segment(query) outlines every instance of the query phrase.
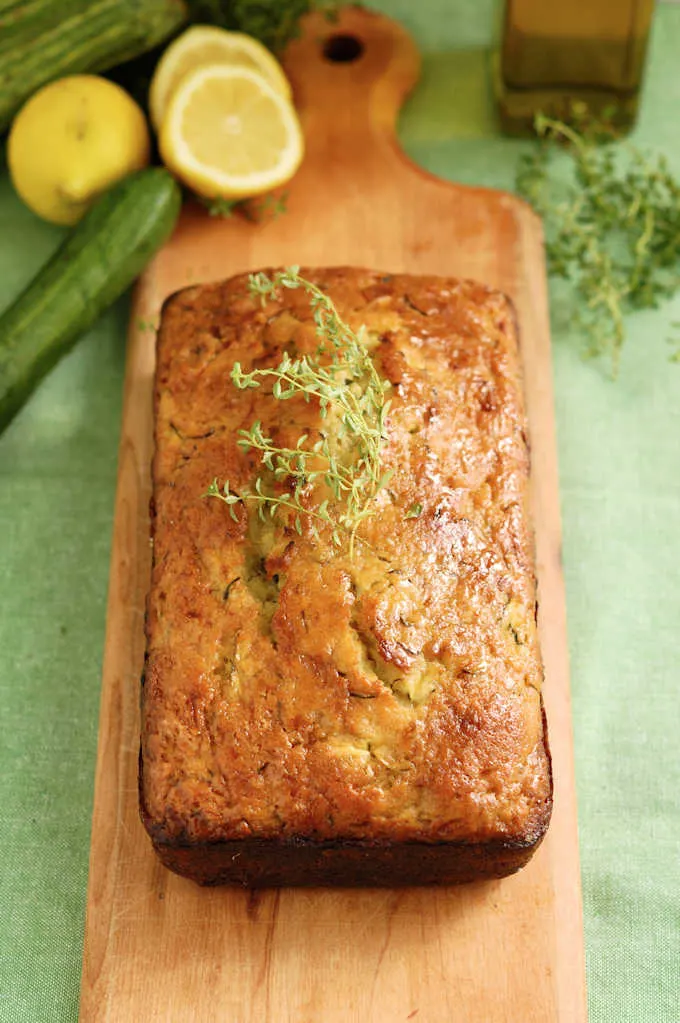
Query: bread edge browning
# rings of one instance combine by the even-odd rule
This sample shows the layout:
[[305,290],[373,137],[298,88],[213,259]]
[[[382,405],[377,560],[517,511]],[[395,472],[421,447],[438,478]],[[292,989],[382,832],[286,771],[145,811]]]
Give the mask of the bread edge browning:
[[168,840],[146,812],[143,791],[143,761],[140,747],[139,764],[139,803],[141,819],[159,859],[167,869],[202,886],[232,885],[250,889],[290,887],[369,887],[396,888],[412,886],[454,885],[505,878],[522,869],[534,855],[548,830],[553,808],[553,780],[551,755],[548,743],[545,711],[541,697],[543,741],[550,781],[550,794],[531,833],[524,837],[479,843],[465,842],[428,843],[411,841],[396,843],[361,841],[317,841],[307,838],[280,840],[253,838],[212,842],[199,842]]

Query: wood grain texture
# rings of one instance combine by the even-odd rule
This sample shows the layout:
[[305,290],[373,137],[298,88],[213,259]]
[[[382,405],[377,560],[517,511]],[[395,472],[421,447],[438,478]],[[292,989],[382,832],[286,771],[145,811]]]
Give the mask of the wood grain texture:
[[[583,1023],[586,1016],[581,909],[558,494],[547,304],[540,224],[528,208],[508,194],[446,184],[412,166],[398,149],[394,128],[398,109],[418,77],[418,56],[408,36],[385,17],[349,8],[335,27],[311,18],[303,39],[291,47],[286,59],[307,139],[306,160],[291,187],[287,215],[269,224],[213,220],[197,207],[187,207],[178,230],[139,283],[130,333],[111,569],[81,1000],[81,1020],[157,1023],[398,1023]],[[139,679],[143,656],[143,616],[149,569],[148,515],[152,437],[151,405],[154,335],[137,324],[156,317],[163,298],[184,285],[260,267],[292,263],[314,265],[358,265],[385,270],[475,277],[509,293],[519,314],[532,447],[532,485],[539,579],[540,627],[546,670],[545,694],[555,775],[555,808],[549,835],[528,868],[507,880],[450,889],[362,890],[284,890],[250,894],[234,889],[204,890],[167,872],[156,859],[137,815],[137,780]],[[355,63],[333,63],[323,58],[323,38],[338,32],[354,34],[365,47]]]

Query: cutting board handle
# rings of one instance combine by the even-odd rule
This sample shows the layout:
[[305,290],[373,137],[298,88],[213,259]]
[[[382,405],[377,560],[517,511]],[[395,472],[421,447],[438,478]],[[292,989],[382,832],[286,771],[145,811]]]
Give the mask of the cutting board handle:
[[358,7],[348,6],[340,10],[337,18],[332,21],[317,13],[305,18],[303,36],[289,46],[284,57],[284,65],[292,83],[296,102],[304,127],[308,145],[322,147],[328,154],[330,141],[337,139],[345,148],[360,137],[375,138],[376,134],[394,135],[396,119],[405,98],[418,80],[420,65],[419,55],[414,42],[402,26],[379,13]]

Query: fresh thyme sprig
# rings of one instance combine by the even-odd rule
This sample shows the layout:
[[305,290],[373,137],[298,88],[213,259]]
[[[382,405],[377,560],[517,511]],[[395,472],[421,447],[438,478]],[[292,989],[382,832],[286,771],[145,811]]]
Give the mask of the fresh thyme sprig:
[[293,359],[286,352],[277,366],[245,372],[237,361],[232,368],[231,379],[238,389],[259,388],[265,380],[272,380],[272,396],[281,402],[300,396],[306,403],[317,401],[322,425],[317,439],[312,441],[307,433],[299,437],[294,448],[278,446],[257,420],[248,430],[240,430],[238,445],[245,451],[256,451],[268,475],[257,477],[253,490],[232,491],[228,480],[221,487],[216,478],[206,492],[228,503],[232,517],[236,519],[235,505],[246,500],[255,503],[261,521],[274,518],[281,509],[289,510],[296,531],[301,535],[303,520],[307,520],[311,534],[318,537],[318,522],[329,523],[334,544],[341,545],[341,530],[350,533],[350,551],[360,523],[373,511],[372,502],[393,474],[382,470],[381,455],[390,403],[385,397],[389,384],[380,378],[370,357],[363,328],[356,333],[340,317],[331,299],[316,285],[300,276],[298,267],[291,267],[270,278],[262,273],[250,276],[249,289],[265,304],[268,299],[277,299],[280,288],[303,289],[309,297],[319,342],[315,357],[305,355]]
[[251,210],[250,204],[246,204],[245,213],[246,217],[258,222],[266,218],[274,220],[287,212],[288,191],[277,195],[271,193],[264,196],[261,201],[254,203],[254,210]]
[[[656,307],[680,288],[680,184],[673,176],[663,155],[653,160],[634,147],[620,141],[613,144],[610,128],[582,122],[577,128],[539,114],[534,125],[543,143],[520,161],[515,189],[531,203],[544,220],[549,274],[569,281],[579,299],[578,322],[586,337],[588,354],[609,355],[615,376],[625,335],[625,315],[633,310]],[[556,154],[565,148],[571,159],[568,178],[564,176]]]
[[311,11],[322,11],[330,20],[336,16],[339,0],[190,0],[191,19],[199,23],[209,22],[231,30],[241,31],[257,38],[276,53],[280,53],[291,40],[300,36],[300,19]]
[[259,223],[265,220],[275,220],[286,212],[287,206],[288,192],[278,195],[268,194],[259,199],[228,199],[221,197],[217,197],[209,199],[200,199],[201,203],[206,207],[210,216],[229,219],[237,212],[242,213],[245,218],[255,223]]
[[230,219],[243,203],[243,199],[229,199],[219,196],[212,198],[207,198],[199,197],[200,203],[205,206],[208,212],[211,217],[220,217],[226,219]]

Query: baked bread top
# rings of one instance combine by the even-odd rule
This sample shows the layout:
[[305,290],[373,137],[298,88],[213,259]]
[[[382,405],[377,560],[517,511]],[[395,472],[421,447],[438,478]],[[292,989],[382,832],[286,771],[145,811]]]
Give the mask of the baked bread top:
[[275,400],[267,383],[255,390],[238,390],[229,378],[235,361],[248,369],[276,365],[284,352],[314,355],[319,344],[307,295],[290,289],[263,304],[248,292],[248,276],[180,291],[164,307],[158,339],[152,517],[153,569],[148,608],[142,739],[142,796],[147,826],[162,841],[186,843],[248,838],[363,839],[378,842],[535,842],[547,826],[551,803],[551,779],[540,694],[542,671],[536,624],[536,588],[528,503],[529,462],[515,320],[506,297],[475,282],[340,269],[300,271],[330,295],[343,319],[355,330],[364,325],[376,368],[392,387],[383,462],[394,473],[359,529],[354,547],[334,545],[329,528],[302,517],[301,536],[286,518],[262,521],[247,501],[233,508],[204,494],[215,476],[239,493],[263,471],[256,453],[238,447],[238,431],[258,420],[279,445],[293,447],[302,433],[314,438],[323,427],[317,402]]

